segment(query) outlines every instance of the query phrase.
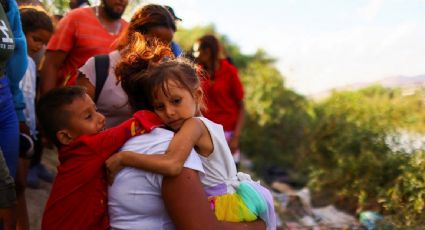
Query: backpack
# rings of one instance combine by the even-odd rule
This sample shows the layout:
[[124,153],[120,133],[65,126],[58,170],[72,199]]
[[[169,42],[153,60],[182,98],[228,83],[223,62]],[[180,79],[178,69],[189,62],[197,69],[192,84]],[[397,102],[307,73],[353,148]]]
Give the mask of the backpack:
[[95,104],[97,101],[108,76],[109,68],[109,55],[107,54],[105,55],[97,55],[94,57],[95,61],[95,66],[96,82],[94,100]]

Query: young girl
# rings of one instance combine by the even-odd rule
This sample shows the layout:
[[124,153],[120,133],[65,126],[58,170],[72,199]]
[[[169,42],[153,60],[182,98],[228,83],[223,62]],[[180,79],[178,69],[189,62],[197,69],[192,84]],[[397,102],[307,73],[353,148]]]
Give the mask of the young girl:
[[27,41],[28,61],[28,68],[23,78],[20,83],[21,90],[23,91],[26,105],[24,112],[26,118],[26,122],[29,128],[32,137],[36,138],[35,102],[36,92],[36,66],[34,60],[30,57],[41,50],[43,46],[47,44],[54,30],[53,23],[50,17],[43,8],[36,6],[20,6],[20,12],[23,30]]
[[[27,185],[33,187],[34,183],[27,184],[27,175],[32,175],[28,171],[30,160],[34,153],[34,143],[39,143],[37,138],[35,108],[36,90],[36,66],[33,60],[30,56],[39,51],[49,40],[54,30],[53,23],[50,17],[44,9],[38,6],[20,6],[20,15],[22,27],[26,39],[27,51],[27,57],[28,65],[25,74],[19,84],[19,86],[23,94],[23,98],[25,103],[25,109],[22,110],[25,118],[25,122],[21,123],[20,128],[20,157],[18,163],[18,168],[16,181],[18,200],[18,224],[20,229],[29,229],[29,222],[26,204],[25,191]],[[38,157],[42,152],[37,151]],[[30,170],[32,172],[34,168],[33,166]]]
[[200,109],[202,105],[202,93],[196,68],[187,60],[180,58],[173,60],[166,58],[156,64],[150,64],[148,70],[129,75],[120,70],[128,71],[128,63],[137,66],[137,62],[144,62],[143,57],[138,51],[133,55],[125,56],[117,68],[117,75],[121,78],[123,87],[129,98],[129,102],[133,108],[150,108],[159,116],[163,123],[176,132],[175,136],[165,154],[155,155],[147,155],[130,152],[121,152],[108,159],[106,163],[109,172],[112,178],[124,166],[139,168],[169,176],[178,175],[190,151],[194,146],[201,158],[206,175],[201,180],[204,185],[211,204],[215,211],[216,217],[220,220],[235,222],[252,221],[260,217],[267,223],[267,229],[275,229],[276,225],[272,198],[270,192],[259,184],[254,182],[245,174],[238,174],[229,148],[225,138],[222,126],[215,123],[201,116]]
[[23,92],[26,107],[23,111],[26,119],[26,123],[29,129],[30,134],[36,147],[34,150],[34,156],[32,157],[30,171],[29,169],[27,180],[27,185],[32,188],[38,188],[39,184],[39,175],[47,181],[52,183],[53,177],[45,168],[41,163],[41,142],[36,129],[36,124],[35,105],[37,90],[37,67],[32,57],[42,49],[48,42],[54,31],[54,27],[52,19],[48,13],[41,6],[35,6],[29,5],[27,6],[20,6],[20,12],[23,31],[25,35],[27,43],[27,49],[28,53],[27,57],[28,61],[28,66],[24,76],[20,83],[20,87]]

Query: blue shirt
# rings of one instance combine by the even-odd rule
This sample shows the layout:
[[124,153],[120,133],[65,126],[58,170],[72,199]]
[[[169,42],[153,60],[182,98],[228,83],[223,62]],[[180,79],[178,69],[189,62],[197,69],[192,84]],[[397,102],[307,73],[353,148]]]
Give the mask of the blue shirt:
[[15,45],[15,49],[13,55],[9,59],[7,63],[6,70],[6,74],[9,80],[9,83],[12,94],[15,107],[18,117],[19,121],[25,121],[25,117],[23,112],[25,105],[23,94],[19,87],[19,83],[23,77],[26,71],[28,63],[27,60],[27,48],[25,36],[22,29],[21,21],[19,11],[17,4],[15,0],[7,0],[9,6],[9,10],[6,14],[9,21],[9,24],[13,34]]

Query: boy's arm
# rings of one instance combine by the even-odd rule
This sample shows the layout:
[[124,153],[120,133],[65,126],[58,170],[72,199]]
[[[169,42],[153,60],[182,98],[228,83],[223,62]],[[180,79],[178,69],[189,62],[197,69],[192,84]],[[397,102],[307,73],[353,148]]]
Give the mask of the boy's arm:
[[152,155],[142,154],[126,151],[121,152],[110,157],[106,162],[106,164],[111,181],[117,172],[125,166],[130,167],[138,168],[168,176],[174,176],[180,174],[184,164],[193,147],[196,145],[202,134],[202,127],[199,120],[195,118],[192,118],[185,121],[180,130],[176,133],[167,149],[166,154],[156,154]]
[[135,113],[131,119],[125,121],[117,126],[108,129],[100,133],[95,135],[90,138],[90,145],[94,148],[98,150],[103,154],[105,158],[109,157],[113,153],[114,153],[130,138],[144,133],[149,132],[154,128],[162,124],[158,117],[154,113],[147,111],[142,110]]

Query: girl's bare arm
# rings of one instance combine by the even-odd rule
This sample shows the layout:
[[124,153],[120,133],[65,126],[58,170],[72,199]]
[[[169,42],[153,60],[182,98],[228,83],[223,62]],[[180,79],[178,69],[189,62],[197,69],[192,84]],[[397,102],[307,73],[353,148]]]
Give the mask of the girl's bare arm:
[[152,155],[133,153],[135,152],[123,151],[112,156],[105,162],[112,181],[115,174],[124,167],[133,167],[160,174],[167,176],[176,176],[180,173],[186,160],[192,149],[200,139],[203,133],[203,124],[198,118],[191,118],[186,120],[178,132],[174,136],[165,154],[156,154]]

